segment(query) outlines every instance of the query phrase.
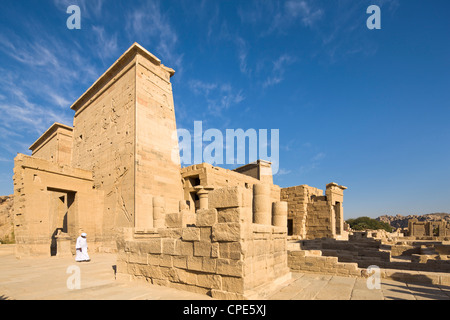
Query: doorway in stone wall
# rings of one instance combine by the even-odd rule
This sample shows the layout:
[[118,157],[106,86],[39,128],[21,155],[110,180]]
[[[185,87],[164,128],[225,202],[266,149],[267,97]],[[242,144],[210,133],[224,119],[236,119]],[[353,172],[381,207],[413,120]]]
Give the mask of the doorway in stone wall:
[[341,225],[341,204],[340,202],[336,202],[334,206],[335,217],[335,221],[336,235],[340,235],[342,234]]
[[293,234],[293,219],[288,219],[287,222],[288,236],[292,236]]
[[49,222],[51,238],[50,251],[51,256],[56,256],[58,248],[57,247],[57,236],[60,234],[72,234],[75,230],[74,225],[75,221],[74,212],[75,192],[71,191],[48,188],[47,191],[49,192],[50,198]]
[[432,236],[435,237],[439,237],[440,233],[440,229],[439,225],[432,225]]

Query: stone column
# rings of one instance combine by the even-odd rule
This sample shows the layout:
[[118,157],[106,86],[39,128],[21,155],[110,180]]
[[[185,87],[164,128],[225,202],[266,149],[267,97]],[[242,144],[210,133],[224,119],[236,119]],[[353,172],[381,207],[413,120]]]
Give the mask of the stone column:
[[206,186],[196,186],[195,189],[197,190],[197,194],[199,198],[199,209],[209,209],[208,195],[209,191],[213,190],[215,188]]
[[272,216],[271,211],[270,186],[267,184],[255,184],[253,187],[253,222],[256,224],[271,225]]
[[281,202],[274,202],[272,205],[272,224],[275,226],[283,227],[287,227],[287,225],[288,203],[283,201]]
[[165,226],[165,211],[164,213],[165,202],[164,198],[159,196],[153,198],[153,216],[154,222],[153,224],[154,228],[164,228]]

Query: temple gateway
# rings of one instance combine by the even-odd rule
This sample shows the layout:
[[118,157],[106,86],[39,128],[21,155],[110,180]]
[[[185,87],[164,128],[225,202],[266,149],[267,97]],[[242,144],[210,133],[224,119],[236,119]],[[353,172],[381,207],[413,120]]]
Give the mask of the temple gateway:
[[83,232],[88,234],[90,252],[109,252],[117,254],[117,276],[129,279],[139,279],[226,299],[254,297],[270,284],[279,283],[291,278],[287,262],[287,239],[339,238],[343,231],[343,192],[346,188],[335,183],[328,184],[325,191],[305,185],[283,188],[273,184],[271,162],[260,160],[231,171],[205,163],[182,168],[179,159],[173,159],[173,150],[178,150],[174,104],[170,79],[175,74],[174,70],[163,65],[160,60],[135,42],[71,107],[75,112],[72,126],[55,123],[30,146],[31,156],[20,154],[15,158],[14,177],[14,224],[16,240],[16,256],[69,256],[74,254],[76,238]]

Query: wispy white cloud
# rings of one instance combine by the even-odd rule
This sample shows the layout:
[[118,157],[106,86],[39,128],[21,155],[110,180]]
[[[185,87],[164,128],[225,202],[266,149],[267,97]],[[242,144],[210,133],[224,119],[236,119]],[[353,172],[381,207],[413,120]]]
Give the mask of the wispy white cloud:
[[71,118],[65,113],[56,111],[50,108],[36,104],[30,101],[26,94],[18,88],[12,88],[11,92],[17,103],[0,103],[0,126],[6,129],[19,132],[24,131],[30,131],[35,133],[33,134],[42,134],[52,123],[56,122],[71,125]]
[[313,156],[311,160],[314,162],[317,162],[325,158],[325,153],[321,152],[318,153],[314,156]]
[[25,41],[13,33],[9,33],[9,38],[4,34],[0,34],[0,44],[1,42],[0,50],[16,61],[27,65],[33,67],[50,66],[55,67],[59,67],[58,61],[55,56],[48,48],[44,46],[39,42],[33,42]]
[[285,3],[285,15],[294,19],[299,18],[305,26],[311,26],[323,16],[323,9],[315,7],[310,3],[304,0],[290,0]]
[[322,18],[323,14],[323,10],[314,6],[312,2],[304,0],[292,0],[285,2],[281,9],[275,14],[271,27],[269,28],[269,32],[273,31],[284,32],[288,28],[294,25],[298,22],[300,22],[306,27],[312,27],[316,22]]
[[[313,55],[321,58],[321,60],[330,63],[334,63],[344,59],[348,59],[357,55],[369,57],[374,55],[378,49],[378,45],[374,38],[367,36],[367,32],[366,21],[368,17],[366,10],[369,4],[363,2],[356,3],[350,0],[340,0],[332,3],[324,13],[327,23],[321,24],[314,29],[318,38],[321,42],[323,46],[319,46]],[[395,0],[373,0],[370,4],[374,4],[380,6],[384,15],[393,15],[399,6],[399,1]]]
[[278,176],[287,175],[291,173],[293,171],[282,168],[280,168],[277,173]]
[[130,38],[134,41],[138,42],[147,47],[153,53],[160,56],[163,60],[164,64],[175,69],[178,75],[178,80],[182,74],[183,60],[183,55],[177,51],[178,35],[170,21],[169,17],[163,12],[159,1],[149,1],[134,7],[132,10],[126,14],[126,19],[127,23],[125,28]]
[[208,83],[198,80],[193,79],[189,81],[189,86],[194,93],[194,94],[198,95],[200,94],[208,96],[212,90],[216,89],[218,85],[215,83]]
[[242,90],[237,90],[233,88],[230,84],[226,83],[222,84],[214,83],[209,83],[198,80],[189,80],[189,86],[195,95],[201,96],[205,99],[207,106],[208,113],[217,116],[222,116],[222,112],[228,109],[233,106],[240,104],[245,98],[243,94]]
[[263,88],[265,88],[278,84],[284,80],[284,76],[286,69],[290,64],[294,63],[296,59],[292,56],[287,54],[283,54],[277,59],[273,62],[272,72],[271,73],[262,84]]
[[[369,57],[374,55],[378,49],[377,41],[372,37],[367,37],[366,18],[367,20],[366,10],[369,4],[350,0],[338,0],[334,1],[322,0],[310,0],[264,1],[245,1],[238,9],[238,14],[243,25],[249,25],[256,30],[261,30],[259,36],[264,38],[290,34],[294,30],[307,29],[319,44],[312,48],[311,57],[318,59],[326,63],[333,63],[359,55]],[[381,7],[383,15],[394,15],[400,5],[398,0],[374,0],[370,3]],[[281,79],[276,77],[267,81],[268,85],[280,83]]]
[[323,152],[318,152],[313,156],[311,157],[309,162],[303,165],[299,168],[299,173],[302,175],[306,174],[320,166],[321,161],[326,157],[326,154]]
[[56,92],[49,91],[47,92],[49,100],[54,101],[52,102],[62,108],[68,108],[73,101],[69,100],[68,98],[61,95]]
[[324,10],[318,5],[317,1],[305,0],[271,1],[263,1],[253,0],[255,1],[245,3],[245,5],[238,8],[238,14],[242,23],[257,25],[263,24],[267,26],[261,34],[261,36],[267,36],[276,33],[285,33],[291,28],[299,25],[310,28],[315,26],[324,16]]
[[88,19],[92,19],[100,17],[105,12],[103,12],[105,0],[52,0],[55,6],[62,11],[66,12],[68,6],[73,5],[77,5],[80,7],[81,15],[82,19],[86,18]]
[[104,61],[105,58],[114,57],[119,54],[118,40],[117,33],[108,34],[103,26],[92,26],[92,29],[95,35],[97,41],[98,47],[97,53],[102,60]]
[[250,70],[248,66],[247,59],[248,55],[249,47],[248,43],[241,37],[240,36],[236,36],[235,38],[235,42],[237,47],[238,53],[239,67],[241,72],[245,74],[249,74]]
[[0,156],[0,162],[12,162],[13,160],[14,159],[10,159],[6,158]]
[[[26,152],[29,145],[47,129],[52,123],[57,122],[72,125],[73,111],[68,108],[80,93],[76,88],[87,86],[95,80],[99,74],[93,64],[84,53],[75,46],[68,46],[64,39],[54,37],[43,31],[43,26],[38,22],[30,25],[25,22],[20,37],[15,31],[5,32],[0,35],[0,52],[8,63],[8,68],[1,66],[0,93],[3,98],[0,101],[0,132],[5,139],[0,143],[0,147],[7,152],[8,156],[17,152]],[[3,152],[2,157],[7,157]]]

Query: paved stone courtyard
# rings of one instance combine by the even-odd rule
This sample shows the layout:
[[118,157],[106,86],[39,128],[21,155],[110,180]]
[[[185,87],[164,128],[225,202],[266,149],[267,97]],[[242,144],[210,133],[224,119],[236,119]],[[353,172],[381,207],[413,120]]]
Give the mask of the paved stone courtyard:
[[[33,300],[211,300],[212,298],[202,295],[160,286],[115,280],[114,266],[116,259],[114,254],[91,254],[92,261],[87,263],[77,263],[71,258],[31,258],[18,260],[14,256],[14,247],[10,245],[0,245],[0,299]],[[293,273],[293,279],[286,285],[267,298],[271,300],[417,300],[450,300],[450,286],[410,284],[396,281],[382,280],[381,289],[377,290],[369,290],[364,279],[315,274]],[[81,288],[70,290],[67,286],[67,280],[73,273],[66,273],[71,265],[80,266]]]

